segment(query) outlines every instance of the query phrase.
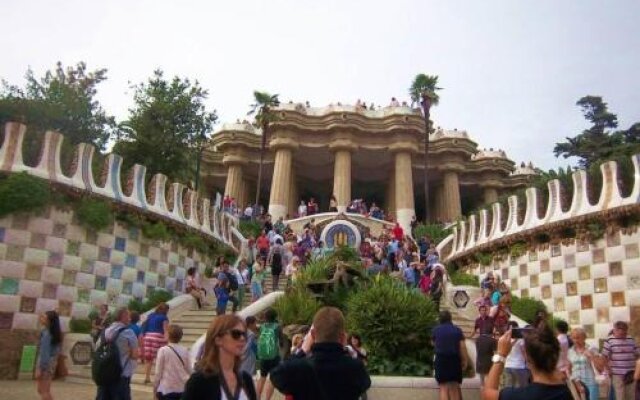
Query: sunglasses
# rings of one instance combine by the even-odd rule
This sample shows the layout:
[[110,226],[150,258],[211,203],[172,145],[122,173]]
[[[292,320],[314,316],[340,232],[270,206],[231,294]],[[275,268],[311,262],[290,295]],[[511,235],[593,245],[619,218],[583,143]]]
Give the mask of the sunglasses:
[[246,340],[247,338],[247,332],[244,330],[237,329],[233,329],[229,331],[228,332],[233,339],[236,340],[240,340],[241,338]]

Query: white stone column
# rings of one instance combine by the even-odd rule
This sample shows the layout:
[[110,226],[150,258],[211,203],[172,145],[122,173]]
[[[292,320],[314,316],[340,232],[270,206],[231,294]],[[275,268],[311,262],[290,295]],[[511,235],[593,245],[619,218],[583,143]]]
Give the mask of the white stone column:
[[227,170],[227,178],[225,188],[225,196],[228,195],[235,199],[237,203],[241,199],[242,195],[243,185],[243,166],[239,163],[229,163]]
[[396,219],[402,227],[407,235],[411,235],[411,230],[410,223],[412,218],[415,214],[414,197],[412,170],[412,159],[410,151],[398,151],[395,155],[395,195]]
[[451,222],[456,220],[461,214],[461,205],[458,173],[454,171],[444,171],[444,201],[446,222]]
[[344,149],[339,149],[335,151],[334,174],[333,194],[336,196],[338,212],[345,212],[348,204],[351,200],[351,151]]
[[286,217],[288,208],[287,205],[290,194],[290,190],[292,162],[292,150],[289,148],[280,148],[276,150],[273,174],[268,211],[271,215],[273,221],[277,221],[279,217]]

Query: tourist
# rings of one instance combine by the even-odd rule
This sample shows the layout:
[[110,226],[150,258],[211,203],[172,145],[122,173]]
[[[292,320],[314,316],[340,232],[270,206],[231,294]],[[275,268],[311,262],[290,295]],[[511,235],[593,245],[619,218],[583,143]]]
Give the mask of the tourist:
[[493,356],[496,346],[496,341],[493,336],[494,326],[493,318],[488,315],[488,311],[486,306],[481,306],[479,309],[479,316],[475,321],[474,329],[471,338],[478,334],[476,342],[476,371],[480,377],[481,385],[484,385],[485,377],[488,373],[491,367],[491,357]]
[[248,204],[244,210],[243,215],[245,220],[249,220],[253,218],[253,208],[251,204]]
[[335,400],[355,400],[365,393],[371,383],[370,378],[363,363],[350,357],[344,348],[347,343],[347,335],[345,331],[345,321],[342,313],[339,309],[332,307],[322,307],[314,316],[312,327],[305,337],[300,355],[286,361],[272,371],[270,379],[273,384],[281,393],[291,396],[295,399],[316,399],[321,398]]
[[432,272],[431,282],[429,292],[431,299],[436,305],[436,311],[439,311],[440,307],[440,302],[442,297],[444,293],[444,282],[442,270],[434,268]]
[[505,296],[501,298],[500,302],[497,306],[493,306],[490,311],[490,315],[494,321],[494,328],[497,335],[501,335],[505,333],[509,328],[509,322],[511,315],[509,308],[510,296]]
[[264,290],[264,282],[266,278],[266,274],[265,259],[260,257],[259,257],[253,267],[254,273],[251,280],[251,286],[252,302],[256,301],[263,296]]
[[424,295],[429,295],[430,293],[431,279],[432,272],[430,267],[426,266],[425,265],[423,273],[419,281],[418,285],[420,290]]
[[245,372],[253,377],[256,373],[257,357],[257,340],[258,330],[256,317],[252,316],[248,316],[245,321],[247,329],[247,338],[241,359],[240,372]]
[[394,97],[392,97],[390,105],[390,107],[399,107],[400,105],[400,104],[396,98]]
[[221,271],[218,275],[218,280],[226,278],[227,301],[232,301],[232,312],[236,312],[240,304],[239,298],[234,294],[239,291],[241,285],[238,279],[238,275],[237,270],[231,270],[229,263],[225,261],[222,265]]
[[196,370],[187,381],[183,395],[181,400],[234,399],[241,399],[254,400],[258,399],[251,375],[245,372],[239,372],[242,355],[244,351],[247,337],[247,331],[244,321],[236,315],[225,315],[214,318],[208,330],[204,345],[204,353],[197,365]]
[[110,318],[107,304],[100,305],[98,313],[91,320],[91,336],[93,339],[94,343],[96,343],[100,336],[102,332],[110,323]]
[[602,355],[607,359],[609,368],[611,372],[612,385],[615,392],[615,396],[616,400],[634,400],[633,375],[637,358],[640,354],[640,349],[636,344],[633,338],[628,336],[628,324],[623,321],[618,321],[614,323],[613,336],[606,339],[603,346]]
[[433,328],[432,333],[432,339],[434,344],[435,360],[434,366],[435,372],[435,378],[439,385],[439,400],[461,400],[461,394],[460,387],[463,377],[463,371],[466,370],[468,358],[464,335],[461,329],[452,323],[452,317],[450,311],[441,311],[439,315],[439,320],[440,324]]
[[201,309],[205,304],[206,289],[205,289],[199,285],[196,278],[196,274],[197,270],[196,267],[191,267],[187,269],[187,275],[185,283],[185,292],[191,295],[196,301],[198,309]]
[[404,233],[403,229],[400,225],[399,222],[396,222],[392,230],[393,237],[398,241],[402,241],[404,237]]
[[150,375],[152,364],[156,357],[158,349],[167,344],[167,330],[169,325],[169,321],[167,315],[169,308],[167,304],[163,302],[156,306],[155,311],[150,314],[143,325],[142,333],[143,337],[144,356],[145,364],[145,384],[150,383]]
[[51,382],[56,370],[58,359],[62,345],[62,335],[59,317],[57,313],[51,310],[41,314],[39,317],[39,322],[42,327],[40,334],[38,350],[38,357],[36,363],[35,377],[37,384],[37,390],[42,400],[49,400],[53,399],[51,392]]
[[180,400],[186,383],[191,373],[191,363],[189,359],[189,350],[179,344],[183,336],[183,329],[178,325],[169,325],[168,330],[168,344],[162,347],[158,350],[157,357],[154,381],[154,392],[159,400]]
[[586,344],[586,331],[582,328],[574,328],[571,333],[571,337],[574,345],[568,351],[568,361],[570,362],[571,380],[579,382],[586,387],[588,395],[588,400],[599,400],[599,386],[595,378],[598,368],[604,367],[596,348],[591,347]]
[[411,262],[409,266],[404,270],[403,275],[404,281],[407,287],[407,288],[412,289],[416,287],[417,283],[417,278],[416,273],[419,262]]
[[120,362],[122,369],[120,377],[117,381],[111,384],[98,386],[96,400],[131,400],[131,392],[130,387],[131,377],[136,369],[139,355],[138,346],[138,341],[133,331],[128,328],[130,321],[130,311],[125,307],[117,309],[114,315],[115,321],[107,327],[98,341],[98,348],[105,342],[111,342],[115,341],[118,349]]
[[286,282],[287,288],[290,288],[295,281],[301,267],[299,258],[297,256],[293,256],[291,262],[286,267],[285,272]]
[[226,275],[222,274],[222,276],[218,278],[218,281],[214,289],[214,293],[216,297],[216,315],[220,316],[225,314],[229,299],[230,298],[228,286],[229,286],[229,282]]
[[337,200],[335,194],[332,194],[329,203],[329,212],[337,212],[337,205],[338,207]]
[[270,214],[266,214],[265,217],[265,219],[263,223],[263,228],[264,230],[267,234],[273,230],[273,224],[271,220],[271,216]]
[[283,266],[283,256],[284,250],[281,240],[277,240],[274,246],[270,250],[268,257],[268,264],[270,265],[272,278],[272,291],[277,291],[279,288],[279,282],[280,276],[282,272]]
[[140,317],[140,313],[136,311],[130,311],[130,322],[129,327],[134,333],[136,337],[140,340],[141,340],[142,330],[140,324],[139,326]]
[[260,236],[257,238],[256,243],[257,249],[260,257],[266,258],[268,254],[270,246],[270,243],[267,235],[265,231],[262,231]]
[[307,208],[307,215],[313,215],[317,213],[318,211],[318,205],[313,197],[311,197],[308,203]]
[[[524,338],[517,338],[505,362],[505,387],[519,388],[527,386],[529,383],[530,377],[530,373],[527,367],[524,346]],[[518,328],[518,324],[514,321],[509,321],[512,328]]]
[[420,262],[426,262],[427,254],[429,250],[430,246],[430,242],[427,237],[428,236],[424,236],[419,239],[418,244],[420,260]]
[[[317,243],[316,247],[312,250],[312,260],[317,260],[325,257],[327,253],[327,250],[324,246],[324,242],[320,239]],[[366,243],[368,242],[363,242]]]
[[558,360],[558,364],[556,368],[566,377],[568,378],[570,374],[570,365],[568,357],[568,353],[570,345],[570,340],[568,336],[569,327],[566,321],[562,320],[558,320],[555,325],[557,333],[557,338],[560,345],[560,354]]
[[245,294],[250,288],[250,284],[249,271],[247,267],[247,261],[242,258],[238,264],[238,268],[234,270],[238,283],[238,300],[241,308],[244,304],[244,300]]
[[298,217],[303,217],[307,216],[307,206],[304,200],[301,200],[300,204],[298,207]]
[[489,271],[485,276],[482,281],[481,280],[480,286],[482,290],[489,290],[491,294],[493,291],[494,277],[493,272]]
[[282,216],[280,216],[274,225],[274,230],[279,234],[283,234],[285,230],[285,226],[284,221]]
[[355,353],[358,360],[362,361],[365,366],[367,365],[368,355],[367,351],[362,345],[362,341],[360,335],[356,334],[351,334],[348,339],[348,343],[347,347],[349,347]]
[[295,357],[299,356],[301,351],[302,351],[302,346],[304,338],[304,334],[298,333],[293,335],[292,340],[292,344],[290,350],[290,356]]
[[228,212],[232,211],[231,210],[231,206],[232,200],[231,198],[228,194],[224,196],[223,201],[223,211]]
[[281,328],[277,321],[277,313],[271,307],[265,311],[265,322],[260,327],[260,332],[258,340],[258,347],[257,356],[260,363],[260,376],[258,380],[257,389],[258,398],[261,398],[263,389],[265,390],[266,399],[270,400],[273,394],[274,390],[273,386],[269,384],[265,384],[272,370],[280,364],[280,346],[283,336]]
[[540,329],[535,329],[525,335],[524,340],[525,355],[531,371],[532,381],[528,386],[520,388],[506,387],[499,391],[500,377],[504,369],[506,357],[510,354],[512,346],[512,331],[510,330],[503,334],[498,341],[496,354],[493,358],[493,363],[481,393],[481,400],[539,400],[543,399],[566,400],[574,400],[571,392],[565,381],[557,372],[556,368],[560,351],[560,346],[551,328],[547,325],[543,325]]

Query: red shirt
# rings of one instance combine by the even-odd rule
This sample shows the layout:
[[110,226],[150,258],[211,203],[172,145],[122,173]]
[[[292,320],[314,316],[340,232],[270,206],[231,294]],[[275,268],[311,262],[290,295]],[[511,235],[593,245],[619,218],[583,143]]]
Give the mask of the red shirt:
[[402,227],[398,225],[399,226],[395,226],[392,230],[392,232],[394,236],[394,238],[400,241],[403,239],[403,235],[404,236]]
[[259,237],[258,238],[256,242],[258,249],[268,249],[269,247],[269,238],[263,235]]

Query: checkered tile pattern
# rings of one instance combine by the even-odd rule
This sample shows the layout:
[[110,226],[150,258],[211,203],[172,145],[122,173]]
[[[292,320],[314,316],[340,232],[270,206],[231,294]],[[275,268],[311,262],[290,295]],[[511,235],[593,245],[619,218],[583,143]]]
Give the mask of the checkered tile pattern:
[[52,208],[41,214],[32,216],[15,215],[0,219],[0,329],[37,329],[37,314],[52,309],[58,309],[65,331],[70,317],[85,318],[93,307],[106,302],[113,307],[125,305],[134,297],[144,298],[151,289],[162,288],[176,293],[181,292],[187,267],[196,266],[202,273],[209,260],[196,252],[182,248],[176,243],[159,243],[145,239],[138,229],[116,225],[108,230],[95,233],[73,223],[73,213]]
[[515,295],[522,297],[530,297],[542,300],[555,315],[568,321],[571,325],[584,327],[590,338],[605,338],[610,330],[613,322],[619,320],[640,322],[640,231],[629,235],[618,232],[592,243],[576,243],[569,245],[551,245],[547,249],[529,252],[519,257],[507,257],[491,266],[472,266],[472,271],[478,273],[482,279],[488,271],[492,271],[508,283]]

